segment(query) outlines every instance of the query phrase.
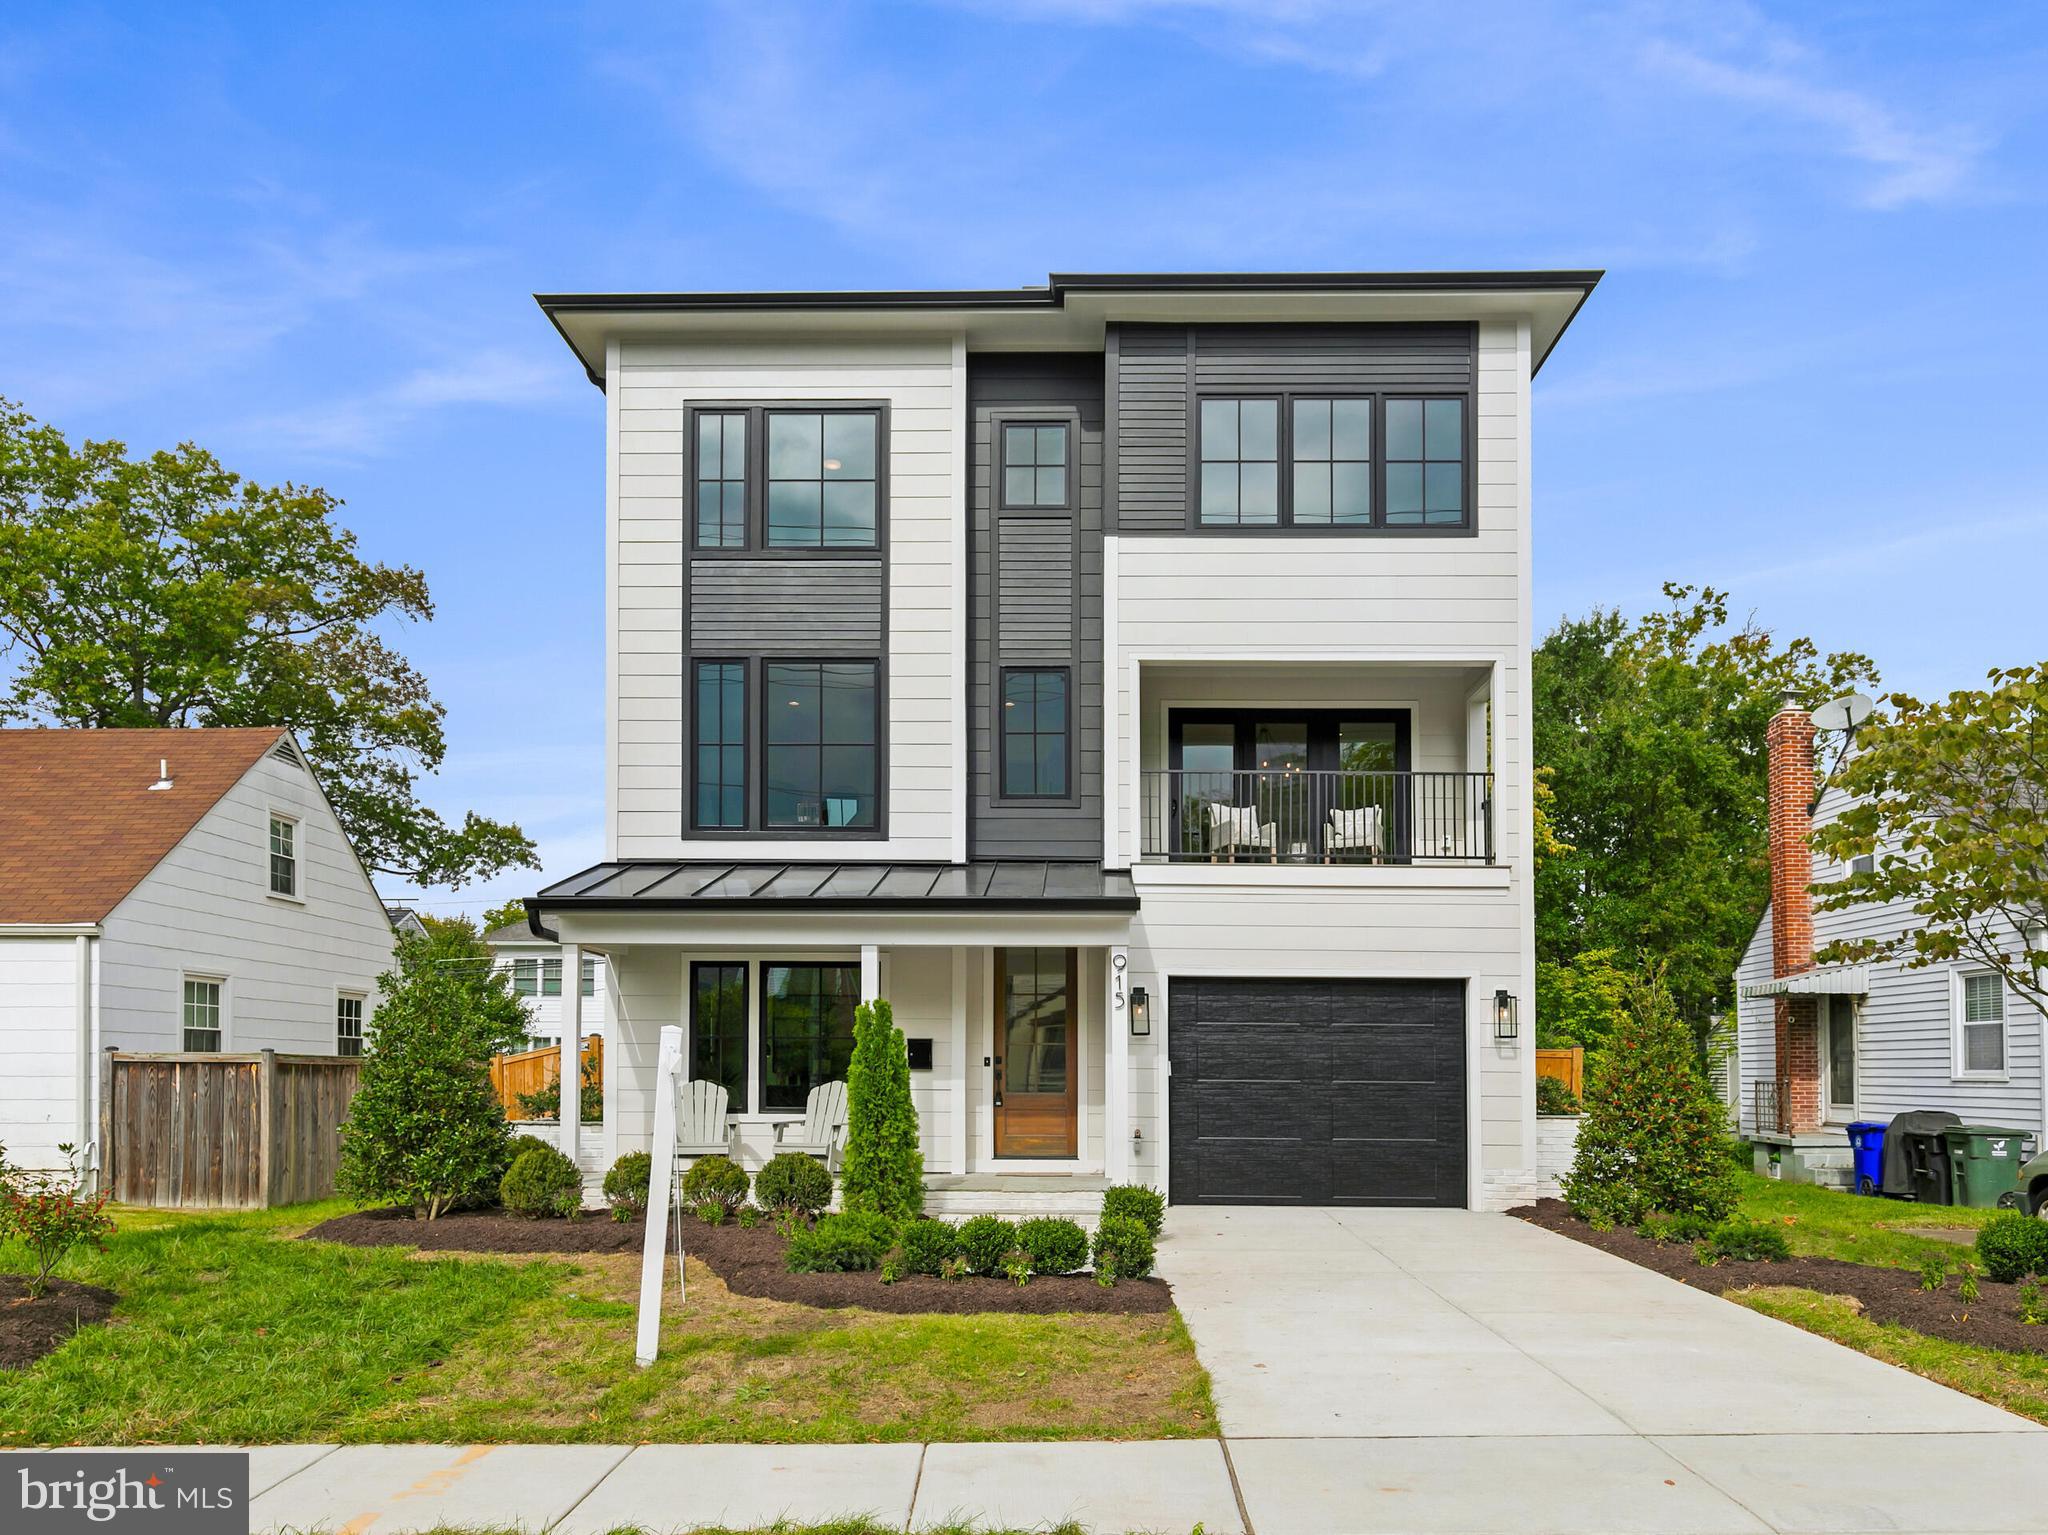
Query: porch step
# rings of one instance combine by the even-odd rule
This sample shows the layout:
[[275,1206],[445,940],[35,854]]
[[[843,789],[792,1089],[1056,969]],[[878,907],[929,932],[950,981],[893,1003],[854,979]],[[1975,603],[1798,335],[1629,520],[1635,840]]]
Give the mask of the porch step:
[[1102,1192],[1110,1185],[1104,1177],[1057,1174],[985,1174],[935,1175],[926,1177],[925,1213],[951,1220],[985,1214],[1008,1217],[1065,1216],[1092,1225],[1100,1209]]

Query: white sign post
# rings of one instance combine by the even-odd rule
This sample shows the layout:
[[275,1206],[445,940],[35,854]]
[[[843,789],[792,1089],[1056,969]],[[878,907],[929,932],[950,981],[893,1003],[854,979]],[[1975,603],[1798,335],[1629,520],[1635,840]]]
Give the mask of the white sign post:
[[[683,1036],[681,1027],[672,1025],[661,1028],[656,1070],[651,1174],[647,1208],[636,1336],[636,1361],[640,1367],[650,1366],[657,1358],[667,1238],[671,1227],[676,1136],[676,1087],[683,1060]],[[679,1301],[681,1293],[682,1257],[678,1230]]]

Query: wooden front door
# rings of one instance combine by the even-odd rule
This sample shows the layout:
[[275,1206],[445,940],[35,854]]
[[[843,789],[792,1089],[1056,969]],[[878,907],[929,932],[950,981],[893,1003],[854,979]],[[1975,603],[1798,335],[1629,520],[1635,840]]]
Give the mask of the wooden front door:
[[997,1034],[993,1059],[994,1149],[997,1157],[1066,1158],[1077,1156],[1077,1079],[1079,1041],[1077,951],[1057,948],[1010,948],[998,950],[995,978]]

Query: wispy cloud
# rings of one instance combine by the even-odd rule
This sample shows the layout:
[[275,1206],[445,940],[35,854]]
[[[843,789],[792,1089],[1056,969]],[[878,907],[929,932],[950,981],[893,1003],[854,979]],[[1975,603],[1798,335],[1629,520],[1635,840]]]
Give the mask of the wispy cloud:
[[568,371],[556,359],[531,356],[496,347],[481,349],[454,362],[419,367],[369,391],[320,401],[291,411],[255,417],[243,428],[293,452],[333,459],[360,459],[390,449],[396,436],[426,416],[448,408],[480,406],[508,408],[550,407],[570,401],[578,392]]

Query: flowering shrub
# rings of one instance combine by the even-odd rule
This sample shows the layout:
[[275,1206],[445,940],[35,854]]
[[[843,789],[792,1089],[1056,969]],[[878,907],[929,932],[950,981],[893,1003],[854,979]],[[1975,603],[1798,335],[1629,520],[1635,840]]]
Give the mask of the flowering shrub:
[[74,1249],[88,1244],[101,1249],[116,1227],[105,1211],[107,1195],[86,1196],[77,1173],[75,1148],[67,1145],[60,1147],[71,1163],[67,1174],[29,1174],[7,1170],[0,1182],[0,1236],[12,1235],[26,1244],[32,1256],[32,1271],[26,1282],[30,1299],[41,1298],[57,1265]]

